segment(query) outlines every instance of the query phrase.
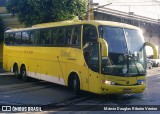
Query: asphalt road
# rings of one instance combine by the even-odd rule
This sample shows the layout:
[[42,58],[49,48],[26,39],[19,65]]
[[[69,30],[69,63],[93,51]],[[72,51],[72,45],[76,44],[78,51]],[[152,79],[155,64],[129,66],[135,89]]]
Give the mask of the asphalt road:
[[[12,75],[12,74],[4,72],[1,68],[0,71],[0,105],[3,106],[5,105],[10,106],[10,105],[15,106],[41,106],[43,111],[47,111],[47,113],[51,112],[64,111],[69,114],[73,113],[78,110],[79,111],[86,111],[82,113],[107,113],[105,112],[112,113],[124,113],[124,111],[104,111],[104,107],[109,106],[142,106],[140,105],[150,106],[155,105],[160,107],[160,68],[153,68],[155,69],[148,70],[147,81],[147,87],[144,93],[139,94],[111,95],[96,95],[91,93],[83,92],[82,93],[82,94],[77,96],[70,91],[66,87],[51,83],[34,79],[32,79],[28,82],[24,82],[23,80],[17,79]],[[144,112],[147,113],[159,113],[159,111],[127,111],[127,113],[132,114],[132,113],[137,114]],[[82,112],[75,112],[81,114]],[[95,112],[91,112],[89,111],[94,111]]]

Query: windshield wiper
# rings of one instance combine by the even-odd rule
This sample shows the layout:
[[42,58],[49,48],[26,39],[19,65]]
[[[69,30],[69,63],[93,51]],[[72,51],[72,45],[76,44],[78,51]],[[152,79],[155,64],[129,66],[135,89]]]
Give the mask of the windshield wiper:
[[[132,64],[134,64],[137,71],[138,75],[146,75],[146,73],[141,72],[143,73],[141,73],[137,65],[135,60],[139,59],[138,58],[130,54],[127,56],[132,60],[130,61],[134,63]],[[130,52],[129,51],[129,53],[130,53]]]

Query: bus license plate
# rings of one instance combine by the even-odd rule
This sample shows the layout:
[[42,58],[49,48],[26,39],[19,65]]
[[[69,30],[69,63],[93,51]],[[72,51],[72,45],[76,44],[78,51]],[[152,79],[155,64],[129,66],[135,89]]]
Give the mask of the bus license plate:
[[122,90],[124,91],[122,92],[126,93],[130,93],[131,91],[131,89],[127,88]]

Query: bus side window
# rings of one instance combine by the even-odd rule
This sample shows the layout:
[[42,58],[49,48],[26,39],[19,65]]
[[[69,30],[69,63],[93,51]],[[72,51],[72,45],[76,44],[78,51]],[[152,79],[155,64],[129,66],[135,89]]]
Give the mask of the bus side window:
[[76,26],[75,25],[73,34],[72,39],[72,43],[70,44],[75,45],[80,45],[81,31],[81,26]]
[[35,44],[36,45],[40,43],[40,36],[39,38],[40,34],[39,30],[34,30],[32,31],[31,31],[30,44]]
[[52,31],[52,33],[51,44],[56,45],[57,35],[57,31],[58,29],[57,28],[53,28]]
[[22,39],[21,44],[28,44],[29,42],[30,32],[28,31],[24,31],[26,32],[22,32]]
[[50,29],[48,29],[46,35],[46,40],[47,44],[51,44],[52,32],[52,30]]
[[64,27],[60,27],[58,30],[58,35],[57,33],[58,36],[56,40],[56,45],[64,45],[65,44],[66,36],[66,31]]
[[71,43],[72,36],[73,32],[73,27],[67,27],[66,32],[66,43],[64,44],[70,45]]
[[13,43],[17,44],[21,44],[21,32],[16,32],[15,35],[15,42]]
[[52,30],[50,29],[45,29],[41,30],[41,44],[46,45],[47,45],[51,44]]
[[9,38],[10,39],[9,42],[10,45],[14,45],[15,40],[14,36],[15,34],[14,33],[10,33]]

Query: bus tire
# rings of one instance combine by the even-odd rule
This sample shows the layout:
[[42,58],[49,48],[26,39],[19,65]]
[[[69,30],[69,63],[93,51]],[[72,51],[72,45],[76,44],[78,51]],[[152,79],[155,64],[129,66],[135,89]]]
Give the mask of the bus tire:
[[26,68],[23,64],[21,67],[21,76],[24,81],[28,81],[28,76],[26,74]]
[[14,75],[16,78],[20,78],[18,71],[18,65],[15,63],[13,67],[13,71]]
[[68,85],[71,90],[76,94],[79,94],[80,92],[80,81],[77,75],[78,74],[73,74],[75,75],[70,76],[69,83],[69,85]]

